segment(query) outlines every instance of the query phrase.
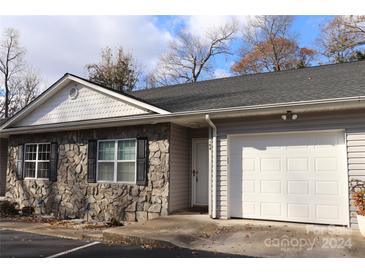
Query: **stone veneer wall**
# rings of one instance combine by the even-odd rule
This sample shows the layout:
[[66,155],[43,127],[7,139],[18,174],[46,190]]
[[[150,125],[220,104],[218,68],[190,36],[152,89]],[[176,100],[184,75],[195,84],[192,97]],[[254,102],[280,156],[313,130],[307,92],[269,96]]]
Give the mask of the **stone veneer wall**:
[[[154,218],[168,214],[169,176],[169,142],[170,126],[166,124],[110,128],[41,134],[14,136],[9,137],[9,155],[7,173],[7,191],[6,196],[12,201],[17,203],[19,207],[32,206],[41,214],[54,214],[60,217],[86,218],[88,213],[88,218],[100,221],[109,221],[113,218],[120,221],[141,221]],[[104,184],[87,182],[87,161],[88,139],[111,139],[134,138],[138,136],[148,138],[149,144],[148,186],[139,186],[132,184],[122,184],[112,183]],[[15,173],[17,145],[26,143],[49,142],[56,141],[59,145],[58,172],[57,182],[53,182],[38,180],[27,180],[17,181]]]
[[6,172],[7,158],[8,144],[8,140],[6,139],[0,138],[0,196],[4,196],[5,195],[6,187]]

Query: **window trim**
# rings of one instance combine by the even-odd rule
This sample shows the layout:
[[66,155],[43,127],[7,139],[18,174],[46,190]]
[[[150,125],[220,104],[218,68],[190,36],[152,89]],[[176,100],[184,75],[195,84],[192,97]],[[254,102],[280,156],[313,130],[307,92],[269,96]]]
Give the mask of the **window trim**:
[[[39,145],[47,145],[51,146],[51,143],[47,142],[42,142],[38,143],[25,143],[24,146],[24,154],[23,159],[24,157],[23,170],[23,174],[25,174],[26,168],[25,166],[28,161],[28,163],[30,162],[35,163],[35,177],[25,177],[24,175],[24,180],[35,180],[33,179],[40,180],[49,180],[49,176],[45,178],[43,177],[38,177],[38,164],[39,162],[43,162],[50,163],[50,159],[48,160],[38,160],[39,154],[38,156],[39,150]],[[26,153],[27,149],[26,151],[27,146],[33,146],[31,145],[36,145],[36,160],[26,160],[26,156],[25,158]],[[49,154],[51,154],[51,150],[50,149]]]
[[[96,165],[96,183],[103,183],[130,184],[137,184],[137,138],[125,138],[121,139],[105,139],[97,140],[97,155],[96,160],[97,158]],[[135,156],[134,160],[118,160],[118,142],[121,141],[127,141],[130,140],[134,140],[135,142]],[[118,163],[122,163],[124,162],[135,163],[134,174],[134,181],[118,181],[117,178],[117,169]],[[99,143],[104,142],[112,142],[113,140],[115,145],[114,148],[114,160],[99,160]],[[102,163],[114,163],[113,181],[105,180],[99,180],[99,162]]]

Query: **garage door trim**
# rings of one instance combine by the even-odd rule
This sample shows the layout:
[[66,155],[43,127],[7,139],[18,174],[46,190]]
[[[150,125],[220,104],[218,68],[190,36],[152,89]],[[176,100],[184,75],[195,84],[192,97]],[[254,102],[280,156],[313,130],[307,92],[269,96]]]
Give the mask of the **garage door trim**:
[[346,225],[350,228],[350,202],[349,183],[348,179],[349,177],[348,173],[347,140],[347,133],[345,129],[332,129],[330,130],[302,130],[280,131],[260,132],[240,133],[228,134],[226,135],[227,143],[227,217],[231,219],[231,212],[230,208],[231,204],[230,193],[231,188],[230,183],[231,168],[230,159],[230,151],[231,141],[232,137],[259,135],[263,135],[267,136],[271,135],[290,134],[311,133],[309,132],[320,133],[331,133],[329,132],[338,133],[342,133],[344,140],[344,149],[341,151],[345,154],[341,156],[345,158],[346,166],[344,172],[344,177],[347,183],[343,185],[345,193],[346,203],[345,214],[344,218],[346,218]]

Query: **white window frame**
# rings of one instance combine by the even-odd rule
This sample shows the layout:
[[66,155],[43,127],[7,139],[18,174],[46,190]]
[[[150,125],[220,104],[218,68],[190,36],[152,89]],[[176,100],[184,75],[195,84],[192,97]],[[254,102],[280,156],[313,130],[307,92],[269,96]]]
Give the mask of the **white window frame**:
[[[39,145],[51,145],[51,143],[26,143],[24,147],[24,156],[23,173],[25,174],[25,167],[27,162],[35,162],[35,177],[26,177],[23,179],[36,179],[49,180],[49,178],[48,177],[44,178],[42,177],[38,177],[38,163],[41,162],[46,162],[50,163],[50,159],[48,160],[38,160],[39,154],[38,156],[39,150]],[[36,145],[36,160],[26,160],[26,156],[25,158],[26,153],[27,149],[26,151],[27,146],[33,146]],[[51,146],[49,152],[51,158]],[[49,167],[50,169],[50,166]]]
[[[110,183],[131,184],[136,184],[137,180],[137,138],[125,138],[123,139],[106,139],[98,140],[97,143],[97,161],[96,178],[96,182],[99,183]],[[133,160],[118,160],[118,142],[121,141],[127,141],[130,140],[134,140],[135,142],[135,159]],[[134,176],[134,181],[118,181],[117,178],[117,171],[118,163],[122,163],[120,162],[126,162],[135,163]],[[114,141],[115,142],[114,151],[114,160],[99,160],[99,143],[104,142],[112,142]],[[99,180],[99,162],[102,163],[102,162],[109,163],[114,163],[114,170],[113,179],[112,181],[106,180]]]

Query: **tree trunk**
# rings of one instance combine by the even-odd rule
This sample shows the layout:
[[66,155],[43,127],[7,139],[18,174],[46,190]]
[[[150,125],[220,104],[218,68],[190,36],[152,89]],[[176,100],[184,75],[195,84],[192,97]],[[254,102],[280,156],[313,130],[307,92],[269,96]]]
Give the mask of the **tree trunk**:
[[8,78],[6,74],[5,76],[5,103],[4,101],[5,107],[4,114],[4,118],[8,118],[9,108],[9,93],[8,82]]

